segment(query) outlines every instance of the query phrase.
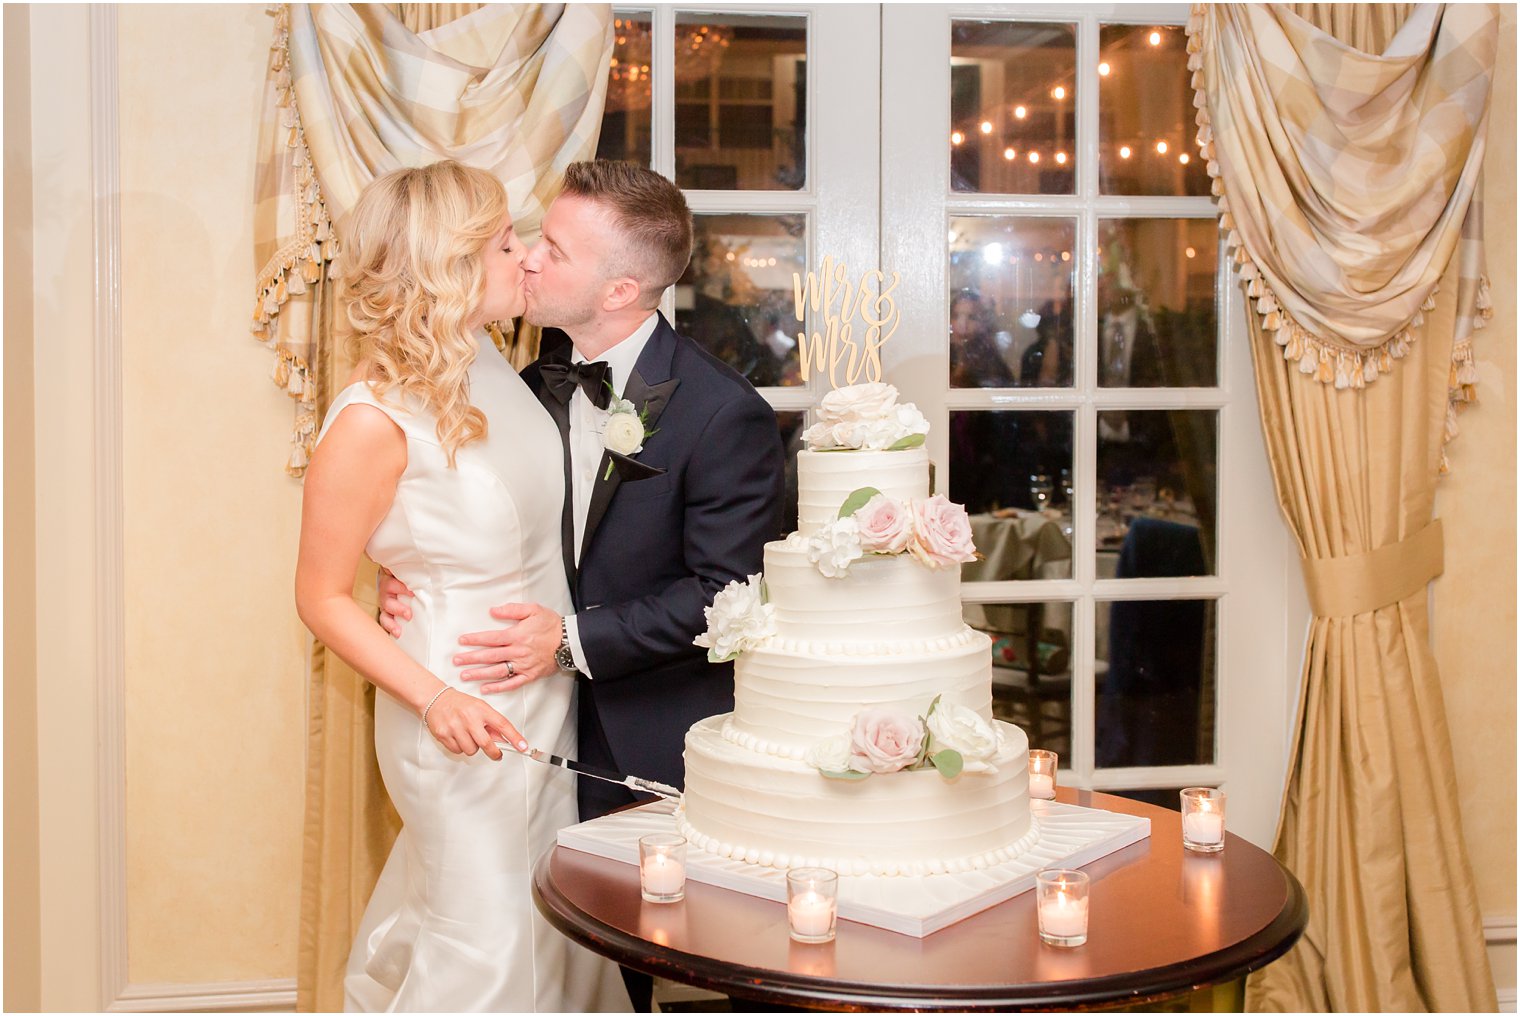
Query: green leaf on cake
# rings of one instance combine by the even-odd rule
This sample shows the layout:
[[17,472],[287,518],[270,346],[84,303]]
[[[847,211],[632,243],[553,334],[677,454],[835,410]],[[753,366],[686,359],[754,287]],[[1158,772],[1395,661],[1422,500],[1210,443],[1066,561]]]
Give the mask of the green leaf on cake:
[[844,518],[851,516],[873,498],[881,493],[876,487],[865,487],[856,490],[848,496],[840,508],[838,518]]
[[913,434],[902,438],[889,446],[888,450],[905,450],[921,446],[926,442],[926,434]]
[[952,749],[944,749],[930,756],[929,760],[944,779],[953,779],[961,773],[965,764],[960,753]]
[[827,778],[841,780],[861,780],[866,778],[871,774],[852,770],[839,771],[823,770],[819,770],[820,774]]

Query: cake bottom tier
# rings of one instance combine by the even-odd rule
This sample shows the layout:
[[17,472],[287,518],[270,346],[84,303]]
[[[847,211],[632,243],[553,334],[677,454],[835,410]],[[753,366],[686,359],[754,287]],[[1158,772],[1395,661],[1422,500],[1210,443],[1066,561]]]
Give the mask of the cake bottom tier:
[[689,729],[685,743],[686,784],[680,822],[682,831],[695,848],[770,867],[825,866],[844,874],[921,875],[973,870],[1013,859],[1038,841],[1028,799],[1027,737],[1017,727],[999,722],[1005,745],[994,762],[997,772],[967,773],[948,781],[932,769],[876,775],[858,781],[827,778],[806,763],[762,754],[733,744],[721,735],[726,714],[705,719]]

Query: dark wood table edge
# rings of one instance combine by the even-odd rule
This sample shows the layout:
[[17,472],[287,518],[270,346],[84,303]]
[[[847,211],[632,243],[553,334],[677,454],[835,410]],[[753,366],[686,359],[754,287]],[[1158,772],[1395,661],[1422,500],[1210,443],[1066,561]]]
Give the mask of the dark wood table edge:
[[[1206,957],[1156,968],[1095,978],[1021,986],[1015,991],[998,988],[970,988],[947,985],[902,986],[887,994],[877,985],[799,976],[786,972],[710,960],[660,945],[605,924],[569,902],[547,875],[556,847],[539,860],[532,881],[533,901],[548,922],[568,938],[631,969],[750,1001],[832,1011],[1027,1011],[1107,1008],[1151,1002],[1226,983],[1265,966],[1290,950],[1308,923],[1307,897],[1299,881],[1278,862],[1288,895],[1278,916],[1262,930]],[[565,918],[563,910],[578,912],[595,931]]]

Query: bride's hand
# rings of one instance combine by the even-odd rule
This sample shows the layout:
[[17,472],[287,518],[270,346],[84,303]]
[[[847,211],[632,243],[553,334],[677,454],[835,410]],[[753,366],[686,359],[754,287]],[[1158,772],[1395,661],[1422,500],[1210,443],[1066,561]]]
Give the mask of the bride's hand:
[[430,733],[452,753],[473,756],[478,749],[485,752],[492,760],[500,760],[503,754],[494,742],[500,740],[516,746],[519,751],[525,751],[528,747],[525,739],[507,719],[485,702],[454,689],[448,689],[441,694],[427,711],[426,723]]

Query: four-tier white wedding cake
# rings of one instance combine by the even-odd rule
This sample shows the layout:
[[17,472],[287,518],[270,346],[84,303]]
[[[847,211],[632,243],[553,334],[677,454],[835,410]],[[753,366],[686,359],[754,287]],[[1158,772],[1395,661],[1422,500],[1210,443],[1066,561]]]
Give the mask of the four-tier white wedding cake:
[[708,612],[709,630],[697,640],[715,660],[735,658],[735,711],[692,726],[685,741],[686,787],[679,824],[695,848],[778,868],[821,864],[846,874],[917,875],[970,870],[1011,860],[1038,837],[1028,806],[1028,742],[1021,729],[992,719],[989,638],[964,624],[959,595],[960,564],[974,557],[965,509],[931,493],[924,418],[887,384],[842,387],[825,397],[798,457],[799,530],[764,549],[764,574],[724,589]]

